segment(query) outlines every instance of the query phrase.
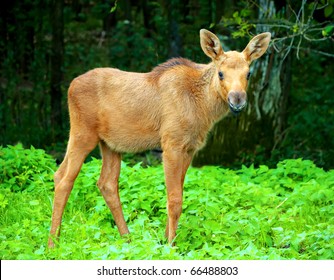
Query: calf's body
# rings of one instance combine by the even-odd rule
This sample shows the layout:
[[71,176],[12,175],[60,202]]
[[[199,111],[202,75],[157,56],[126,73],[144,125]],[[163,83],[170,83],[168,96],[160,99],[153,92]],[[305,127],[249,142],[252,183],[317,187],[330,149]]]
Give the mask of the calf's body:
[[198,64],[182,58],[170,60],[158,66],[148,73],[133,73],[111,68],[97,68],[82,75],[73,80],[68,91],[68,101],[70,117],[70,136],[64,160],[55,174],[55,194],[49,242],[49,247],[54,247],[54,239],[59,235],[62,215],[74,182],[87,155],[99,143],[102,156],[102,168],[98,186],[111,211],[121,235],[129,233],[122,211],[118,190],[118,180],[120,172],[121,153],[142,151],[159,147],[163,150],[163,160],[167,193],[168,218],[166,228],[166,236],[171,244],[176,236],[176,230],[182,207],[182,195],[184,178],[194,153],[204,145],[207,134],[215,123],[223,117],[231,110],[237,114],[246,106],[246,90],[249,73],[249,64],[264,53],[270,41],[270,33],[263,33],[253,38],[243,52],[224,52],[217,37],[207,30],[201,30],[200,34],[202,50],[213,60],[208,64]]

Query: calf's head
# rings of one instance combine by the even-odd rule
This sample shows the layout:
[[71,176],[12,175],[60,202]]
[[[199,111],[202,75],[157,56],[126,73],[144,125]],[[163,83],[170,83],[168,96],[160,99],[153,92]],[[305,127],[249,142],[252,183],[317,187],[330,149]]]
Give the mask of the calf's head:
[[252,61],[262,56],[267,49],[272,35],[268,32],[262,33],[253,38],[242,52],[232,51],[224,52],[224,51],[217,36],[209,31],[201,28],[200,33],[200,41],[202,49],[207,56],[211,58],[215,66],[215,71],[212,82],[212,86],[218,91],[221,96],[229,105],[231,111],[236,114],[242,111],[245,107],[247,103],[247,96],[246,91],[250,74],[249,67]]

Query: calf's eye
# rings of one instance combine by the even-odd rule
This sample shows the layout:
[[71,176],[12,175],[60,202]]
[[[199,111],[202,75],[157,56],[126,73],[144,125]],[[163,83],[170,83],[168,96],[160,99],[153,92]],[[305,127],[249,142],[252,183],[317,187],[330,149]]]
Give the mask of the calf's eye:
[[220,80],[223,80],[224,78],[223,72],[219,71],[218,74]]
[[249,80],[251,73],[252,72],[248,72],[247,77],[246,76],[247,80]]

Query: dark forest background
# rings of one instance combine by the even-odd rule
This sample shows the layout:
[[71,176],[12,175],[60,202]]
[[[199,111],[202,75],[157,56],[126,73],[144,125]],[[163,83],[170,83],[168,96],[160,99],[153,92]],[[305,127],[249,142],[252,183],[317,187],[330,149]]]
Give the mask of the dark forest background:
[[[129,0],[108,1],[104,0],[56,0],[16,1],[2,2],[0,13],[0,145],[15,144],[19,142],[28,147],[32,145],[46,150],[60,160],[65,152],[69,128],[66,94],[69,84],[73,78],[95,67],[112,67],[144,73],[168,58],[182,56],[201,63],[209,62],[199,46],[199,30],[204,27],[219,35],[225,50],[232,49],[242,50],[253,35],[266,31],[271,31],[273,39],[266,55],[253,65],[249,89],[249,104],[247,110],[238,117],[230,116],[219,123],[209,135],[208,144],[195,158],[193,165],[216,164],[232,167],[242,164],[264,164],[273,165],[282,158],[301,158],[313,160],[317,165],[327,169],[334,168],[334,22],[334,0],[307,1],[303,0],[270,1],[202,0],[171,1]],[[150,162],[151,154],[145,154],[144,159]]]

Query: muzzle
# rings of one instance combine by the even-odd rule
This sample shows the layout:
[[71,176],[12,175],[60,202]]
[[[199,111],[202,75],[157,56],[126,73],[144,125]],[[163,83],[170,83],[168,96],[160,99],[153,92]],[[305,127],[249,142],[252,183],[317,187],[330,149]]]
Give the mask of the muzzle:
[[247,99],[246,92],[232,91],[228,93],[228,102],[230,109],[234,114],[238,114],[246,107],[247,103]]

